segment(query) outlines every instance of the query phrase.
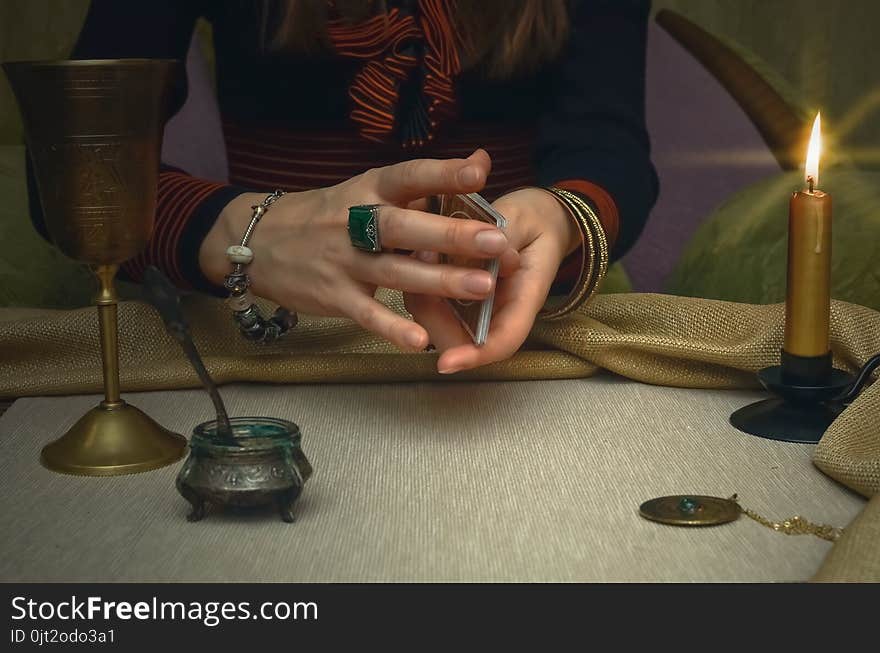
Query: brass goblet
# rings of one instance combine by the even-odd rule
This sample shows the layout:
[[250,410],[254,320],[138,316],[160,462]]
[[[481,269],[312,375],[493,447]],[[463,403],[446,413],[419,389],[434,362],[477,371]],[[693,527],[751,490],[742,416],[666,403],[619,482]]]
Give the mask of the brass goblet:
[[178,461],[185,453],[186,439],[165,429],[120,397],[117,330],[117,297],[114,280],[119,265],[144,249],[154,227],[161,142],[178,61],[131,59],[3,63],[3,67],[18,101],[45,221],[54,244],[67,256],[91,266],[99,280],[98,306],[105,398],[60,438],[43,448],[40,461],[51,470],[78,475],[107,476],[147,471]]

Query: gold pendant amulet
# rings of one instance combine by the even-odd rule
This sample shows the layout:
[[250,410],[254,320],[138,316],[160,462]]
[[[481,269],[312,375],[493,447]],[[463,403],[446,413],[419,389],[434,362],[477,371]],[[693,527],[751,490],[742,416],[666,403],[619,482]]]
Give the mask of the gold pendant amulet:
[[734,500],[716,497],[697,495],[674,495],[655,498],[641,504],[639,512],[646,519],[666,524],[678,526],[709,526],[722,524],[736,520],[740,515],[742,511],[738,503]]

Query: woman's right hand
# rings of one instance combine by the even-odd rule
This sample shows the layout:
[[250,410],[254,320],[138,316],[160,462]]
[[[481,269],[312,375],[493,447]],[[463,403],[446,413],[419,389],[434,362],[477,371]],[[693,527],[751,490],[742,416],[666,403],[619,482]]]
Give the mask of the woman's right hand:
[[[414,160],[368,171],[333,187],[286,195],[274,203],[256,228],[249,244],[255,257],[247,269],[254,293],[288,308],[315,315],[348,317],[404,350],[422,350],[428,345],[428,334],[422,326],[395,313],[372,297],[379,286],[406,292],[478,300],[487,296],[493,287],[489,273],[480,269],[433,264],[393,250],[443,252],[477,259],[501,256],[503,267],[515,266],[517,257],[502,231],[488,224],[440,216],[417,210],[424,207],[424,198],[435,194],[476,192],[483,188],[492,162],[485,151],[479,150],[466,159],[438,160]],[[266,198],[264,193],[245,193],[229,203],[204,240],[199,251],[200,266],[207,278],[220,286],[231,267],[225,253],[229,245],[238,244],[251,218],[252,206]],[[373,254],[352,247],[347,230],[349,206],[380,203],[379,230],[384,252]]]

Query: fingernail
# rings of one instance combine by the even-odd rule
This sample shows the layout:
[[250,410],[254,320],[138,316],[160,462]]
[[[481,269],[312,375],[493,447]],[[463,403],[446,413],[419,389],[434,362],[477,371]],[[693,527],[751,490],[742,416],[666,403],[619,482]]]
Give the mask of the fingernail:
[[463,368],[457,367],[451,367],[447,368],[440,369],[437,371],[441,374],[453,374],[460,371]]
[[435,261],[435,253],[427,250],[417,251],[417,257],[421,262],[431,263]]
[[501,232],[494,230],[482,230],[474,236],[474,241],[478,249],[482,252],[489,254],[501,254],[507,249],[507,239]]
[[421,349],[423,345],[422,344],[423,338],[421,333],[412,331],[405,334],[405,339],[406,343],[412,347]]
[[483,273],[472,273],[465,276],[463,280],[463,287],[467,292],[477,294],[484,294],[490,292],[492,285],[492,281],[490,277]]
[[468,166],[461,170],[459,174],[459,179],[462,184],[468,186],[472,186],[478,184],[480,180],[480,170],[475,166]]

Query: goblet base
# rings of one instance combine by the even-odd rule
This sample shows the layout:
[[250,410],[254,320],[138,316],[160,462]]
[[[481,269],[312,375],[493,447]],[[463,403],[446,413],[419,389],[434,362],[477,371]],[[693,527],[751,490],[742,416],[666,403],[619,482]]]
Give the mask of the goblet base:
[[104,402],[92,409],[81,418],[60,438],[44,447],[40,459],[41,463],[50,470],[67,474],[89,476],[112,476],[137,473],[159,468],[180,460],[186,451],[187,441],[184,437],[165,429],[138,409],[122,401],[111,404]]

